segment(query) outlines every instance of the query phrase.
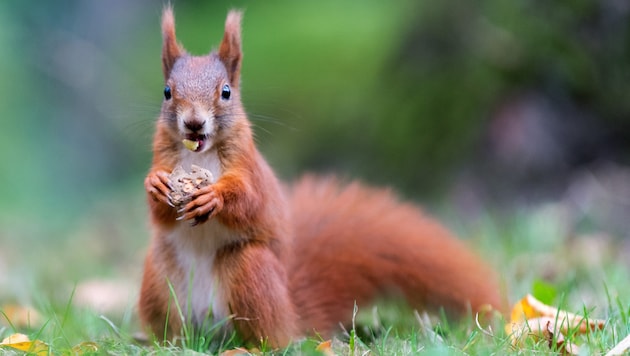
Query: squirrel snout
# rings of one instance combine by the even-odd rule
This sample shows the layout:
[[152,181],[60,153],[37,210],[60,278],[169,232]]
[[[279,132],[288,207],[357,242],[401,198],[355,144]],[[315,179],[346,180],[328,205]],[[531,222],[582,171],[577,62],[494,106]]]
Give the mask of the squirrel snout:
[[206,121],[196,120],[189,120],[184,122],[184,127],[194,133],[200,131],[204,128],[205,122]]

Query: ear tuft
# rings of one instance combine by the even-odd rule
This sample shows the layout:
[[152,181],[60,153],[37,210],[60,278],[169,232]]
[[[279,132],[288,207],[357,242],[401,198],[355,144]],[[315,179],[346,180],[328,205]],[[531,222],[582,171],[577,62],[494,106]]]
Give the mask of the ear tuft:
[[239,85],[242,56],[241,41],[241,25],[242,11],[235,10],[231,10],[228,14],[226,19],[224,36],[219,48],[218,55],[225,66],[227,70],[230,83],[233,87],[238,87]]
[[175,29],[175,22],[172,7],[168,5],[163,9],[162,20],[162,35],[163,39],[162,56],[162,67],[165,80],[170,76],[170,73],[177,59],[183,55],[185,51],[182,46],[179,45],[176,38]]

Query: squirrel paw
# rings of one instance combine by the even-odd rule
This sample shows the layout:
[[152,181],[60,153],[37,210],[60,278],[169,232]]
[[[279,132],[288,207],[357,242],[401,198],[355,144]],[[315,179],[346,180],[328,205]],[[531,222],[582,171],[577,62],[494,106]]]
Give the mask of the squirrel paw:
[[209,185],[201,188],[194,193],[191,201],[178,211],[180,215],[176,220],[193,220],[192,225],[194,226],[205,222],[223,209],[223,200],[221,195],[217,193],[217,192],[213,185]]
[[173,205],[170,201],[169,196],[171,190],[170,185],[170,181],[166,172],[161,170],[150,172],[144,181],[145,189],[149,195],[154,201],[158,201],[170,206],[173,207]]

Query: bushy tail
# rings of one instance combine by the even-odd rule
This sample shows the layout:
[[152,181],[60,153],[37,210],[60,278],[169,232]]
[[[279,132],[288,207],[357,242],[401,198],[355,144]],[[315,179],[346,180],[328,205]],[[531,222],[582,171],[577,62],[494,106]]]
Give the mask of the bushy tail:
[[355,182],[343,186],[334,178],[318,178],[307,176],[294,185],[290,196],[295,232],[293,261],[289,269],[290,289],[304,327],[313,328],[324,335],[335,329],[341,322],[347,324],[350,320],[354,302],[364,305],[384,293],[401,293],[413,308],[432,309],[443,307],[450,315],[461,315],[470,310],[475,311],[487,304],[503,311],[504,302],[495,273],[437,222],[426,216],[414,205],[399,202],[389,190],[369,188]]

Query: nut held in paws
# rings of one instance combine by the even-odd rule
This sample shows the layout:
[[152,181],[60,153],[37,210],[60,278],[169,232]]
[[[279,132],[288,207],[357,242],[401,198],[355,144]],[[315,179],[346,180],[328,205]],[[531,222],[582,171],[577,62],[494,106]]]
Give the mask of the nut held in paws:
[[188,203],[191,199],[192,194],[197,190],[210,184],[213,183],[213,176],[210,171],[195,165],[191,165],[191,172],[189,173],[184,170],[181,166],[176,167],[169,176],[169,180],[171,181],[171,188],[170,199],[171,203],[177,207],[180,207]]

